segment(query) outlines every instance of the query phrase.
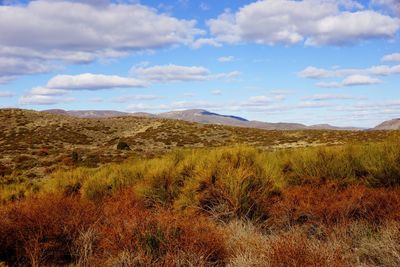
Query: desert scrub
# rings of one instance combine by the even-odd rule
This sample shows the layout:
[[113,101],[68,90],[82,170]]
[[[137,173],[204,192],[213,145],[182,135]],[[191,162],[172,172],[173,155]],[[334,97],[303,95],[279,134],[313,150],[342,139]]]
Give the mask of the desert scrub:
[[[43,181],[34,180],[30,180],[24,177],[16,177],[10,176],[12,177],[0,177],[0,188],[0,203],[5,203],[9,201],[14,201],[19,200],[31,195],[38,193],[41,189]],[[12,179],[6,183],[6,178]]]
[[263,213],[261,209],[269,197],[278,192],[274,183],[275,173],[266,171],[259,151],[253,148],[240,146],[232,148],[222,148],[209,151],[203,154],[203,157],[198,157],[193,176],[186,181],[179,199],[175,202],[175,207],[182,210],[189,209],[208,213],[214,216],[218,219],[229,219],[235,217],[256,218],[262,216]]
[[400,146],[399,142],[392,141],[388,142],[365,144],[356,144],[332,147],[325,147],[298,149],[278,152],[275,154],[285,176],[286,180],[289,185],[296,185],[309,182],[324,182],[331,181],[345,185],[362,183],[370,186],[379,187],[383,187],[400,185]]

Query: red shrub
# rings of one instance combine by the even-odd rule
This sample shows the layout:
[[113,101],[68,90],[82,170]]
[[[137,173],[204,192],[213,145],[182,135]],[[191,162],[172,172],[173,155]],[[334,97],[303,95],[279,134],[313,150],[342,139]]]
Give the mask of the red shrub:
[[400,211],[399,207],[400,199],[400,189],[374,189],[363,186],[355,186],[344,188],[334,185],[304,185],[294,187],[283,191],[281,199],[274,204],[269,210],[270,219],[270,223],[274,225],[282,225],[289,226],[306,223],[323,223],[327,225],[346,223],[354,221],[366,221],[372,224],[378,224],[392,220],[400,220]]
[[342,251],[338,248],[330,246],[316,240],[310,240],[306,237],[292,231],[291,233],[280,236],[271,241],[269,255],[268,254],[269,266],[280,267],[301,267],[305,266],[310,267],[320,267],[324,266],[335,267],[350,266],[342,256],[343,255]]
[[196,218],[192,218],[175,215],[172,211],[158,209],[148,210],[140,203],[135,200],[131,193],[125,192],[109,199],[104,205],[104,220],[99,227],[99,232],[102,237],[99,244],[98,258],[106,259],[109,253],[111,257],[115,257],[122,252],[128,252],[140,259],[140,264],[149,265],[169,266],[176,265],[177,261],[186,260],[190,261],[190,259],[182,259],[184,254],[192,259],[198,259],[202,258],[205,263],[218,265],[224,262],[226,255],[222,234],[218,232],[217,228],[206,219],[200,217]]
[[68,263],[72,261],[72,257],[71,253],[74,241],[81,231],[88,227],[96,220],[96,209],[93,204],[82,201],[76,198],[50,194],[39,198],[33,198],[20,202],[8,204],[0,209],[0,253],[0,261],[5,261],[11,263],[29,264],[35,266],[42,265],[48,263],[57,264]]

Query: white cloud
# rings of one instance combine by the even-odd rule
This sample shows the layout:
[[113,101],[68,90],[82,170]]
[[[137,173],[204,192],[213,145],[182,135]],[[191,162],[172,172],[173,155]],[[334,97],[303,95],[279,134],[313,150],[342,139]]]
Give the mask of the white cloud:
[[361,99],[365,99],[365,97],[357,97],[349,95],[343,94],[314,94],[316,95],[306,96],[301,98],[302,100],[315,101],[320,101],[339,100],[346,100]]
[[343,80],[342,83],[343,86],[353,86],[366,85],[370,85],[382,83],[382,81],[376,78],[364,75],[351,75]]
[[148,111],[161,110],[168,110],[169,108],[169,106],[165,104],[157,105],[152,105],[140,103],[138,104],[132,104],[127,107],[126,110],[130,112]]
[[336,70],[330,70],[318,68],[311,66],[310,66],[298,73],[299,77],[305,78],[309,78],[316,79],[333,77],[342,76],[344,72]]
[[57,67],[48,63],[41,62],[38,60],[26,60],[22,58],[2,57],[0,51],[0,83],[5,83],[10,81],[14,79],[20,75],[27,75],[44,73],[58,69]]
[[221,105],[219,104],[214,103],[210,103],[206,101],[176,101],[178,102],[174,102],[167,104],[155,105],[141,104],[143,103],[128,105],[127,110],[132,112],[137,111],[161,111],[159,110],[168,111],[184,110],[189,109],[211,109],[216,110],[221,108]]
[[391,10],[398,15],[400,15],[400,2],[397,0],[371,0],[372,3],[376,5],[380,5],[390,10]]
[[63,95],[67,93],[67,91],[65,90],[51,88],[45,87],[38,86],[40,87],[35,87],[31,89],[30,93],[33,95]]
[[374,66],[369,68],[361,69],[339,69],[341,68],[328,69],[318,68],[311,66],[308,67],[298,73],[298,76],[302,78],[321,79],[325,78],[342,77],[353,75],[371,75],[386,76],[391,75],[400,74],[400,65],[391,66],[383,65]]
[[400,27],[400,20],[371,10],[358,10],[364,8],[356,1],[310,0],[297,1],[291,0],[260,0],[244,6],[235,13],[226,11],[215,19],[210,19],[207,23],[211,32],[215,37],[216,41],[228,43],[251,42],[270,45],[279,43],[288,44],[295,44],[303,41],[308,45],[337,45],[354,43],[359,41],[377,38],[393,38]]
[[143,81],[131,78],[127,78],[114,75],[106,75],[86,73],[85,74],[73,75],[58,75],[49,80],[46,87],[51,89],[72,90],[98,90],[105,89],[122,88],[145,87],[146,83]]
[[16,70],[15,75],[21,75],[49,71],[48,66],[42,61],[55,60],[71,63],[87,63],[99,58],[124,56],[131,52],[165,47],[182,44],[191,44],[196,36],[204,32],[195,28],[196,20],[182,20],[165,14],[161,14],[155,9],[139,4],[119,4],[105,3],[101,5],[90,3],[86,1],[49,1],[39,0],[31,1],[25,5],[0,6],[0,25],[5,26],[0,28],[0,57],[9,59],[0,61],[9,65],[15,65],[17,60],[23,68],[12,68],[8,70],[0,66],[0,78],[9,74],[10,70]]
[[85,74],[75,75],[58,75],[50,79],[45,86],[33,87],[30,92],[21,97],[19,101],[22,104],[26,104],[49,105],[73,101],[73,98],[65,97],[58,97],[66,94],[71,91],[88,90],[96,90],[120,88],[125,88],[144,87],[146,83],[137,79],[127,78],[114,75],[106,75],[86,73]]
[[22,96],[19,100],[20,105],[52,105],[57,104],[71,102],[75,100],[72,98],[61,97],[57,97],[46,95],[36,95],[28,94],[30,95],[26,95]]
[[367,72],[372,74],[384,76],[392,75],[396,74],[400,74],[400,65],[391,66],[381,65],[379,66],[375,66],[368,69]]
[[382,59],[382,61],[389,61],[396,62],[400,62],[400,53],[392,53],[394,54],[385,55]]
[[306,41],[306,45],[338,45],[355,43],[361,40],[365,40],[377,38],[393,38],[400,27],[400,20],[384,15],[378,13],[374,11],[360,11],[356,12],[345,12],[339,15],[337,15],[326,17],[318,21],[313,33]]
[[222,56],[224,57],[219,57],[218,60],[219,62],[224,63],[231,62],[235,60],[235,57],[233,56]]
[[235,71],[227,73],[222,73],[212,74],[207,68],[199,66],[180,66],[172,64],[167,65],[161,65],[149,67],[133,67],[130,72],[132,74],[137,76],[141,79],[152,82],[172,82],[195,81],[204,81],[218,79],[227,79],[229,80],[237,78],[240,74],[239,72]]
[[338,88],[343,87],[343,84],[340,82],[320,82],[316,84],[317,87],[324,88]]
[[317,87],[326,88],[336,88],[352,86],[371,85],[379,84],[383,82],[382,80],[365,75],[364,75],[354,74],[356,75],[351,75],[347,77],[340,82],[321,82],[316,84]]
[[214,74],[209,76],[209,80],[220,79],[230,81],[236,80],[241,74],[241,72],[237,71],[234,71],[226,73],[222,73]]
[[196,40],[191,44],[191,46],[192,48],[197,49],[202,48],[200,47],[206,46],[221,47],[222,45],[221,43],[211,38],[200,38]]
[[210,74],[209,70],[203,67],[195,66],[180,66],[171,64],[169,65],[161,65],[149,67],[135,67],[131,72],[141,78],[149,81],[158,82],[165,82],[188,81],[202,81],[207,80]]

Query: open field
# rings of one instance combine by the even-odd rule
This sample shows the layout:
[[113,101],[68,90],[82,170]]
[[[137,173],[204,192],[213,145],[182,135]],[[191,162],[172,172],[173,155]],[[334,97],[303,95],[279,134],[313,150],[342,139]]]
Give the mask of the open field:
[[[77,119],[25,111],[2,111],[14,114],[1,128],[5,130],[2,139],[16,145],[3,147],[2,159],[16,164],[16,154],[22,152],[40,162],[52,158],[54,162],[42,177],[39,171],[40,165],[25,169],[18,165],[12,166],[10,173],[4,173],[1,179],[0,234],[0,264],[12,266],[297,266],[400,266],[400,145],[398,132],[272,131],[194,124],[177,121],[147,119],[143,118]],[[91,153],[100,156],[98,161],[88,165],[84,158]],[[120,140],[125,141],[132,150],[119,150],[115,147]],[[15,121],[22,128],[17,136],[9,130]],[[36,154],[43,145],[50,145],[45,154]],[[74,138],[66,139],[62,136],[66,133],[76,133]],[[78,151],[78,158],[73,158],[72,151]],[[104,123],[105,133],[100,129]],[[30,178],[28,173],[37,173]]]

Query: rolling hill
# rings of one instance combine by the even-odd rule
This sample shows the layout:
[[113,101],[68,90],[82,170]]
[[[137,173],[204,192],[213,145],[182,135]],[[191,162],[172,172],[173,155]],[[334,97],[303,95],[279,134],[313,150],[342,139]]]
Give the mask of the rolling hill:
[[42,112],[65,115],[83,118],[105,118],[127,116],[148,117],[172,119],[205,124],[212,124],[232,126],[273,130],[303,130],[307,129],[326,130],[363,130],[362,128],[350,127],[338,127],[327,124],[321,124],[308,126],[298,123],[287,123],[285,122],[273,123],[257,121],[250,121],[241,117],[230,115],[223,115],[205,110],[201,109],[192,109],[180,111],[172,111],[163,113],[155,114],[139,112],[133,113],[105,110],[92,110],[72,111],[68,111],[56,109],[57,110],[45,110]]
[[[0,109],[0,176],[17,170],[22,174],[31,178],[42,177],[56,168],[68,168],[73,165],[72,152],[77,152],[79,156],[79,165],[95,167],[108,162],[119,162],[131,156],[149,157],[164,153],[178,147],[183,148],[216,147],[243,144],[255,146],[267,150],[309,146],[342,144],[349,142],[364,142],[383,139],[390,135],[397,135],[397,132],[383,131],[347,131],[313,130],[304,129],[298,130],[266,130],[262,129],[211,124],[203,118],[214,118],[226,123],[240,122],[245,123],[253,123],[241,118],[211,114],[190,115],[194,117],[198,116],[203,123],[188,122],[181,120],[161,118],[161,116],[151,117],[147,114],[113,117],[98,117],[118,113],[97,112],[81,113],[80,116],[86,116],[90,114],[91,118],[77,117],[77,113],[70,113],[54,109],[51,113],[17,109]],[[118,150],[117,145],[121,140],[129,145],[130,150]],[[187,121],[190,117],[182,117]],[[287,128],[286,124],[281,128]]]
[[385,121],[378,125],[374,128],[372,129],[377,130],[400,130],[400,118],[399,118],[397,119],[396,119]]

